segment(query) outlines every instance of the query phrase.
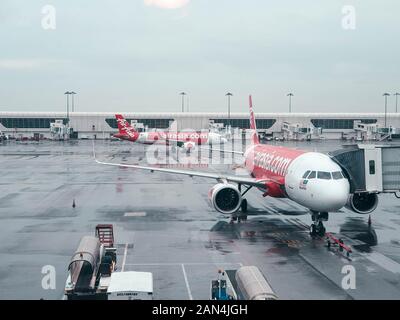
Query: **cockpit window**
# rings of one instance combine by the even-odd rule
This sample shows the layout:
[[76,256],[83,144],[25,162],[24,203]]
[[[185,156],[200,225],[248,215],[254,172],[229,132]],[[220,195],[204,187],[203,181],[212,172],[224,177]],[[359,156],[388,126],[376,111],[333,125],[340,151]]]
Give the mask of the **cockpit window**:
[[316,171],[312,171],[308,177],[308,179],[315,179],[316,177]]
[[304,175],[303,174],[303,179],[306,179],[310,172],[310,170],[306,171]]
[[332,176],[334,180],[338,180],[343,178],[343,176],[341,172],[339,171],[335,172],[332,172]]
[[318,171],[318,179],[322,179],[327,180],[333,179],[331,177],[331,173],[329,172]]

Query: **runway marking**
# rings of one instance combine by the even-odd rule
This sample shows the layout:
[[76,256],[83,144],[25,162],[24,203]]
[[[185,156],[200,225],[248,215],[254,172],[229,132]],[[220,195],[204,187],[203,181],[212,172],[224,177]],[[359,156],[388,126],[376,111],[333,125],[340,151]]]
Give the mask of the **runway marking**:
[[203,263],[199,262],[200,263],[193,262],[195,263],[143,263],[125,264],[125,266],[170,266],[189,265],[196,266],[196,265],[200,266],[205,265],[238,265],[243,266],[243,264],[239,262],[231,262],[233,263],[225,262],[218,263],[218,262]]
[[[341,289],[343,289],[342,286],[337,283],[324,272],[323,268],[319,268],[311,261],[304,255],[300,253],[298,256],[312,269],[314,270],[329,282],[335,286]],[[350,295],[349,291],[345,291],[345,293],[348,297],[349,299],[354,300],[353,296]]]
[[124,215],[124,217],[144,217],[146,216],[146,212],[126,212]]
[[128,243],[126,243],[124,251],[124,255],[122,264],[121,268],[121,272],[124,272],[125,267],[126,263],[127,254],[128,250]]
[[184,264],[181,264],[182,270],[184,277],[185,282],[188,293],[189,299],[192,300],[193,300],[193,298],[190,287],[187,276],[185,269]]
[[386,270],[396,274],[400,273],[400,264],[388,257],[378,252],[373,252],[369,254],[366,254],[368,255],[362,254],[367,257],[366,258],[372,262],[373,262]]

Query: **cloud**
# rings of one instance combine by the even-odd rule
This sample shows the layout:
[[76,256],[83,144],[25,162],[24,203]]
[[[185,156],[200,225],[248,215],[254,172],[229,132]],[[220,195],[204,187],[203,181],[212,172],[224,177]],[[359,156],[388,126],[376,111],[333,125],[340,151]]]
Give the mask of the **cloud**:
[[49,66],[53,64],[63,62],[58,60],[44,59],[0,59],[0,70],[20,70],[22,71],[27,70],[31,70],[45,67]]
[[176,9],[181,8],[185,6],[189,3],[190,0],[144,0],[144,3],[149,6],[155,6],[164,9]]
[[38,60],[28,59],[6,59],[4,60],[0,60],[0,69],[20,70],[27,69],[32,69],[40,67],[42,65],[42,61]]

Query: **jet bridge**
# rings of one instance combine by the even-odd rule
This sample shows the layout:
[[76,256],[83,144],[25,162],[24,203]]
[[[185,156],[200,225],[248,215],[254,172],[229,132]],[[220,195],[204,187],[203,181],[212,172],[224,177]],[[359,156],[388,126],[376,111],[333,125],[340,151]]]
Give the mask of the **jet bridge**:
[[400,145],[373,145],[359,144],[357,145],[350,145],[342,149],[334,151],[329,154],[335,162],[339,164],[349,179],[350,185],[351,193],[394,193],[396,197],[400,197]]

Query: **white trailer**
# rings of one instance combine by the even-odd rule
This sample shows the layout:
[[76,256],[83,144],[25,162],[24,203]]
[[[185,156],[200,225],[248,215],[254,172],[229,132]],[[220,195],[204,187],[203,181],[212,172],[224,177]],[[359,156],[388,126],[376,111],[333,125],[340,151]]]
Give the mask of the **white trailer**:
[[116,272],[112,273],[108,288],[107,293],[108,300],[153,300],[153,277],[152,273],[146,272],[141,272],[129,271],[127,272]]
[[277,300],[278,298],[270,285],[262,274],[260,270],[255,266],[243,266],[237,270],[235,278],[239,291],[240,298],[244,300]]

